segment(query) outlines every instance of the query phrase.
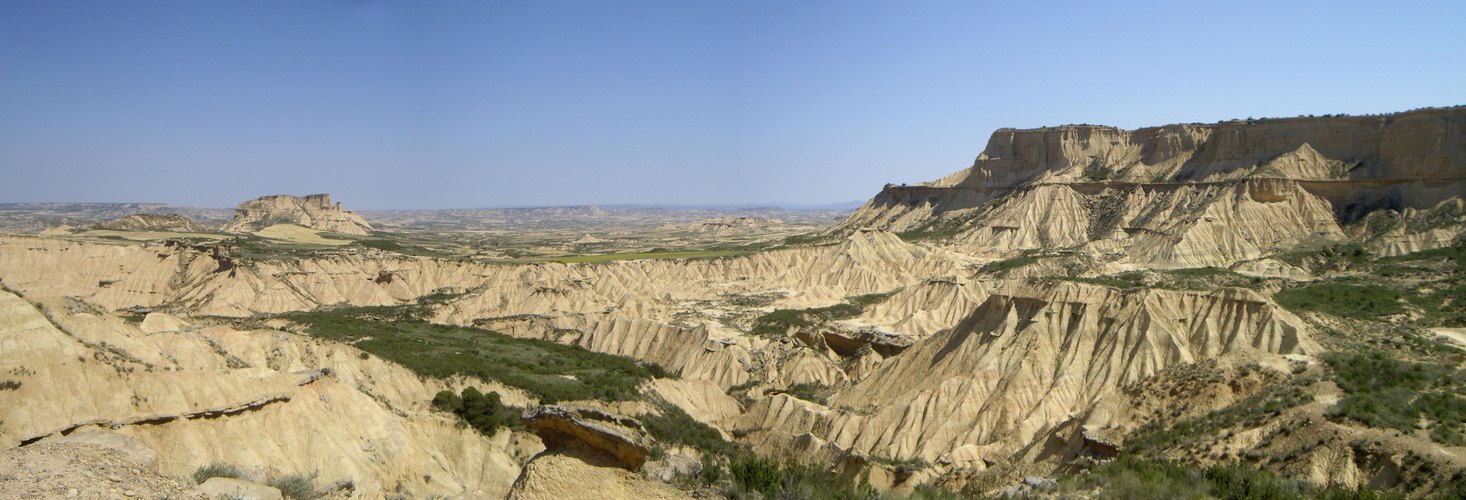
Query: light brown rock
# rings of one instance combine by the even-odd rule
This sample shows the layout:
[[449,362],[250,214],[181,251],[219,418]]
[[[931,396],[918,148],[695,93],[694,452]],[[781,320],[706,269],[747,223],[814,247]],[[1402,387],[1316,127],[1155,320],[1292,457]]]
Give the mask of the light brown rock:
[[526,410],[521,418],[525,425],[532,429],[546,445],[546,452],[575,455],[593,464],[613,465],[632,471],[639,471],[650,451],[651,439],[636,420],[587,406],[567,407],[549,405]]
[[344,210],[339,202],[333,204],[329,194],[315,194],[301,198],[288,195],[266,196],[239,204],[235,218],[222,229],[227,232],[253,232],[278,223],[290,223],[313,229],[347,234],[368,235],[374,230],[372,226],[355,213]]
[[283,496],[280,490],[276,488],[240,479],[216,477],[209,479],[197,487],[195,491],[210,498],[226,496],[243,500],[282,500]]

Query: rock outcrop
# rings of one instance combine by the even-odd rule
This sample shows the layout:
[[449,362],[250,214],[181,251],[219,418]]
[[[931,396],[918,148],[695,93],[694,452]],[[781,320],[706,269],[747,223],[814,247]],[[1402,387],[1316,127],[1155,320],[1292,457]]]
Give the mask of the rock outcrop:
[[572,455],[594,465],[613,465],[632,471],[640,470],[650,452],[651,440],[639,422],[632,418],[611,414],[600,409],[587,406],[560,406],[549,405],[525,410],[520,420],[538,435],[546,447],[546,453]]
[[[1466,194],[1466,106],[1375,116],[1276,119],[1167,126],[1127,130],[1089,125],[996,131],[973,166],[933,182],[908,186],[889,185],[834,231],[842,233],[862,228],[950,234],[964,252],[997,257],[1027,249],[1075,247],[1132,268],[1226,266],[1310,241],[1346,239],[1344,228],[1379,210],[1427,210]],[[1441,244],[1466,230],[1466,221],[1448,219],[1387,235],[1381,247],[1415,248]]]
[[669,484],[659,481],[646,479],[637,474],[620,468],[594,465],[566,455],[550,454],[540,456],[526,465],[504,500],[679,500],[695,498]]
[[368,235],[374,230],[372,226],[355,213],[344,210],[339,202],[333,204],[329,194],[314,194],[303,198],[287,195],[266,196],[242,203],[237,207],[235,218],[222,228],[227,232],[244,233],[257,231],[275,224],[294,224],[317,230],[359,235]]
[[358,491],[372,496],[397,485],[422,496],[482,492],[504,495],[518,472],[519,465],[505,450],[505,445],[458,426],[456,420],[428,409],[427,402],[446,386],[440,381],[422,380],[410,371],[344,345],[273,330],[240,331],[220,326],[168,325],[170,329],[147,332],[75,297],[39,300],[39,307],[9,292],[0,291],[0,379],[9,383],[0,395],[0,448],[92,444],[115,448],[138,463],[150,463],[148,450],[155,452],[157,472],[173,477],[187,477],[199,466],[217,461],[285,473],[318,473],[324,481],[355,478]]
[[705,232],[717,234],[730,234],[756,232],[783,222],[779,220],[771,220],[755,217],[721,217],[706,220],[689,225],[686,230],[696,232]]
[[185,216],[174,214],[135,214],[99,223],[95,226],[100,229],[136,231],[188,232],[192,233],[208,231],[203,225]]
[[781,394],[758,402],[744,415],[723,422],[730,430],[746,432],[762,429],[793,435],[811,433],[843,449],[892,458],[920,458],[931,461],[967,446],[980,448],[988,460],[1000,460],[1053,427],[1087,413],[1121,386],[1156,374],[1168,366],[1228,356],[1237,359],[1274,354],[1313,354],[1321,350],[1309,336],[1310,329],[1299,319],[1250,290],[1224,289],[1209,293],[1146,290],[1126,291],[1077,283],[1014,283],[996,290],[957,326],[944,330],[879,363],[861,381],[829,398],[830,407]]

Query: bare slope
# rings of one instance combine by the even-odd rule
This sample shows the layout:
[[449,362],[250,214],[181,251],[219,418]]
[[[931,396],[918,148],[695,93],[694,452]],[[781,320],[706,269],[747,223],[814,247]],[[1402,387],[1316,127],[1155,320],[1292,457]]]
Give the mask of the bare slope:
[[329,194],[316,194],[300,198],[288,195],[266,196],[240,204],[236,210],[235,218],[222,229],[227,232],[253,232],[280,223],[295,224],[313,229],[347,234],[368,235],[373,230],[372,226],[355,213],[344,210],[339,202],[332,204]]
[[[996,256],[1024,249],[1075,247],[1130,267],[1187,267],[1234,264],[1307,241],[1345,239],[1344,228],[1379,210],[1427,210],[1466,193],[1466,107],[1414,111],[1382,116],[1301,118],[1176,125],[1128,130],[1090,125],[996,131],[973,166],[933,182],[911,186],[888,186],[837,229],[837,233],[865,227],[908,233],[909,237],[951,238],[963,251]],[[1412,235],[1442,228],[1418,226],[1375,243],[1379,233],[1360,238],[1391,252]],[[1417,248],[1460,233],[1466,224],[1443,222],[1450,234],[1423,236],[1403,245]]]

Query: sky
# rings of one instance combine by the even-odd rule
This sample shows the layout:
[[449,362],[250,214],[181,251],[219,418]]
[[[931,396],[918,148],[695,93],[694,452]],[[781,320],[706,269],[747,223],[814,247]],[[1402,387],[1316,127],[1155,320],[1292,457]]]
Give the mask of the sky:
[[484,1],[379,2],[373,1],[0,1],[0,202],[149,202],[226,208],[262,195],[329,193],[349,209],[418,209],[609,204],[822,204],[868,199],[886,183],[928,182],[971,165],[994,130],[1086,123],[1126,128],[1251,117],[1384,113],[1466,102],[1466,2],[1131,2],[709,1],[638,2]]

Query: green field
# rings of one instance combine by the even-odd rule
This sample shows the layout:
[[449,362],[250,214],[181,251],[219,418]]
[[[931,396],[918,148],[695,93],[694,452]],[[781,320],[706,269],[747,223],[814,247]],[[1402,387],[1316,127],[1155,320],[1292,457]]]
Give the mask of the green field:
[[753,253],[747,250],[711,250],[707,251],[655,252],[629,254],[570,256],[527,260],[527,262],[555,262],[572,263],[599,262],[621,260],[706,258],[742,255]]
[[420,306],[341,308],[323,311],[288,313],[278,316],[305,325],[313,336],[352,344],[362,350],[400,364],[422,375],[445,378],[458,374],[470,375],[526,390],[546,404],[558,401],[597,399],[616,401],[639,399],[637,386],[646,379],[669,376],[660,366],[543,340],[517,338],[484,329],[429,323],[420,318],[426,314]]
[[153,241],[174,239],[193,238],[216,240],[223,239],[224,235],[216,234],[158,231],[134,231],[112,230],[92,230],[74,234],[76,236],[82,236],[104,238],[119,238],[137,241]]
[[293,224],[276,224],[253,233],[257,236],[296,243],[337,246],[352,242],[349,240],[339,240],[322,237],[319,231]]

